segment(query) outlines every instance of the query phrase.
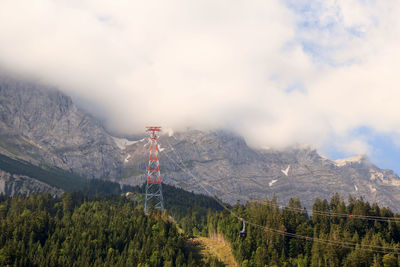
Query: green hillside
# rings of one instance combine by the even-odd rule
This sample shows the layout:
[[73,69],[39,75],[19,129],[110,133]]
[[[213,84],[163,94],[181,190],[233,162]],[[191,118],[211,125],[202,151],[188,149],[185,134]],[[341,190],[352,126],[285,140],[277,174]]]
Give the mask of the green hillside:
[[[209,218],[209,232],[221,234],[231,243],[235,258],[240,266],[355,266],[366,266],[395,267],[400,266],[400,215],[396,215],[386,208],[382,208],[375,204],[371,206],[368,202],[350,197],[347,204],[337,194],[329,201],[316,199],[313,208],[313,216],[309,216],[306,211],[302,209],[299,199],[291,199],[288,208],[280,209],[275,200],[259,203],[255,202],[244,205],[236,205],[230,214],[226,211]],[[244,217],[247,222],[247,237],[238,237],[242,224],[236,216]]]
[[[0,266],[223,266],[214,256],[195,257],[193,249],[187,246],[190,235],[180,232],[175,223],[168,215],[157,210],[152,210],[146,215],[143,211],[143,205],[124,196],[112,194],[104,195],[85,195],[81,192],[64,193],[63,198],[54,198],[47,194],[8,197],[0,195]],[[195,194],[187,205],[197,202]],[[171,199],[169,206],[173,210],[175,200]],[[204,200],[205,196],[199,196],[199,204]]]
[[156,211],[148,216],[145,215],[141,206],[137,207],[133,202],[123,198],[106,198],[95,200],[84,200],[83,196],[76,193],[65,193],[62,199],[55,199],[48,195],[33,195],[29,197],[21,197],[7,198],[0,202],[0,262],[0,266],[164,266],[188,266],[190,258],[184,249],[185,243],[185,235],[179,234],[175,225]]

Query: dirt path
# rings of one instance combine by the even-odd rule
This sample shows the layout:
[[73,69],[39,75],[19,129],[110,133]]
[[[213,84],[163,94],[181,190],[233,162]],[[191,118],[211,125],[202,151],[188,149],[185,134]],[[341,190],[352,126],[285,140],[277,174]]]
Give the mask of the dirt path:
[[231,248],[229,242],[227,242],[220,236],[213,236],[212,238],[206,237],[196,237],[189,240],[192,244],[195,249],[195,253],[202,257],[206,257],[209,255],[216,257],[221,261],[227,266],[237,267],[238,265],[233,257]]

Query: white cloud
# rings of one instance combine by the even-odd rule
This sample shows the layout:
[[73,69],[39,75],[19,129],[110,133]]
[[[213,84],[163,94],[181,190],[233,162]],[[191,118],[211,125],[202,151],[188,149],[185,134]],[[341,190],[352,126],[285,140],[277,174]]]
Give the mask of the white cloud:
[[381,132],[400,133],[400,121],[398,104],[400,77],[397,73],[400,56],[400,28],[399,21],[400,9],[395,0],[379,1],[295,1],[288,6],[279,0],[235,1],[220,0],[192,1],[175,0],[171,1],[51,1],[3,0],[0,4],[0,66],[33,75],[58,86],[76,99],[90,111],[105,119],[110,128],[127,133],[142,131],[145,125],[157,124],[179,130],[187,126],[199,128],[229,127],[245,135],[250,143],[262,146],[283,146],[299,143],[308,143],[320,148],[333,140],[341,140],[335,146],[344,151],[369,152],[367,142],[351,134],[356,127],[367,126]]

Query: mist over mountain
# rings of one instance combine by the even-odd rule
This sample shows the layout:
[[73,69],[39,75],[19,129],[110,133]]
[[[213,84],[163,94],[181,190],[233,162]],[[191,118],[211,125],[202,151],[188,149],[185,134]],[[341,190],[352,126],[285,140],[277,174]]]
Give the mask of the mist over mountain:
[[0,75],[0,134],[3,153],[26,159],[37,164],[43,162],[81,174],[88,178],[104,178],[120,176],[121,152],[111,137],[99,122],[90,115],[82,111],[72,102],[71,98],[57,90],[31,81],[16,79],[9,76]]
[[[296,147],[283,150],[275,150],[255,149],[248,146],[242,137],[225,131],[206,132],[191,130],[189,131],[176,133],[171,136],[167,134],[160,137],[161,149],[160,160],[162,175],[165,182],[193,191],[211,194],[233,204],[238,200],[245,201],[250,199],[259,200],[266,198],[270,199],[275,195],[281,205],[285,205],[293,197],[299,197],[305,207],[310,208],[315,198],[328,199],[337,192],[346,199],[350,195],[354,197],[362,197],[371,203],[377,202],[384,206],[388,206],[397,211],[400,206],[400,179],[393,171],[380,169],[372,163],[364,156],[334,161],[320,156],[316,150],[308,147]],[[131,184],[140,184],[145,180],[145,174],[139,170],[145,170],[147,158],[145,140],[126,146],[125,174],[121,182]],[[177,166],[184,166],[185,172]],[[195,175],[196,179],[189,174]]]
[[400,266],[400,74],[400,1],[329,0],[303,1],[294,0],[218,1],[213,0],[125,1],[2,0],[0,7],[0,266],[206,266]]
[[[391,208],[395,211],[400,211],[400,179],[393,171],[380,169],[363,156],[335,161],[322,157],[316,150],[306,146],[297,146],[280,150],[249,146],[243,137],[226,130],[201,131],[193,129],[175,132],[165,129],[160,138],[160,160],[162,177],[165,183],[175,185],[187,190],[214,195],[230,203],[240,200],[271,198],[276,195],[279,203],[286,204],[291,197],[299,197],[304,205],[309,209],[316,197],[325,199],[337,192],[346,199],[350,194]],[[50,165],[55,166],[85,177],[117,181],[122,184],[141,185],[145,180],[145,172],[148,162],[148,147],[145,133],[135,139],[112,136],[99,121],[76,106],[69,97],[55,89],[33,82],[1,75],[0,83],[0,153],[10,158],[23,160],[38,166]],[[6,177],[9,184],[13,175],[2,175],[3,185]]]

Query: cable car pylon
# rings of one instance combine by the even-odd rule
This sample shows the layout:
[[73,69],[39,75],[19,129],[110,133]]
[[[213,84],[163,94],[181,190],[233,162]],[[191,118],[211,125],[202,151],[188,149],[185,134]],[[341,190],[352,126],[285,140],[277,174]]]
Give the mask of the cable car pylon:
[[159,154],[158,141],[158,134],[161,130],[161,127],[146,127],[148,132],[150,133],[149,142],[149,161],[147,171],[146,192],[144,210],[148,214],[149,204],[154,203],[154,208],[159,209],[162,211],[164,210],[164,206],[162,190],[162,181],[160,173]]

